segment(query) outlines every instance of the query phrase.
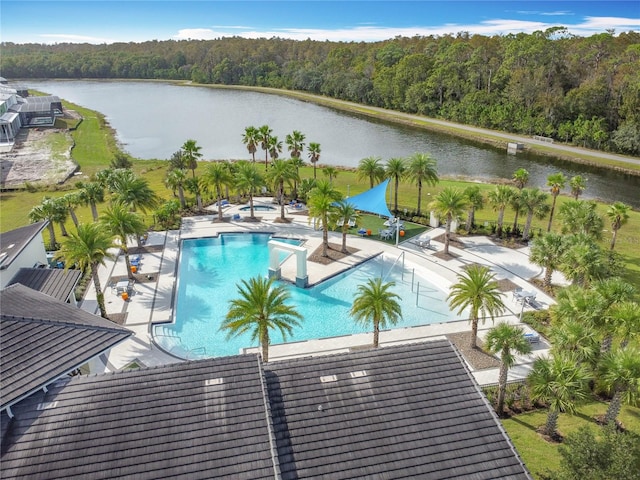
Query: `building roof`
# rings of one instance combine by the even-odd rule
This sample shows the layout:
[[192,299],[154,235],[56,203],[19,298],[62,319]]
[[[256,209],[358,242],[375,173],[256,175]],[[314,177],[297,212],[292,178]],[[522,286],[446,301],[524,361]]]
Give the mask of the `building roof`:
[[81,270],[74,270],[43,268],[21,268],[11,280],[9,285],[18,283],[35,290],[50,296],[65,303],[77,284],[82,274]]
[[58,96],[34,96],[24,98],[24,102],[16,105],[15,109],[23,113],[28,113],[49,112],[54,107],[62,108],[62,104]]
[[48,223],[47,221],[42,221],[9,231],[0,234],[0,269],[6,269],[32,240],[41,233]]
[[445,340],[352,353],[262,364],[256,355],[233,356],[108,374],[68,378],[52,384],[46,393],[41,390],[13,407],[14,418],[1,414],[3,478],[173,478],[292,479],[319,478],[524,479],[531,479],[494,414],[450,343]]
[[416,345],[377,349],[361,352],[269,363],[265,367],[278,451],[283,479],[312,478],[351,479],[356,478],[485,479],[523,479],[530,478],[494,414],[450,343],[444,340]]
[[132,335],[132,332],[109,321],[19,284],[15,284],[0,291],[0,303],[2,307],[0,317],[0,387],[1,393],[0,408],[3,409],[49,384],[61,376],[73,370]]
[[[54,384],[47,393],[41,392],[19,404],[14,410],[15,417],[11,419],[2,414],[3,447],[2,452],[3,478],[24,478],[71,479],[103,478],[168,479],[185,478],[276,479],[277,466],[271,452],[269,420],[265,403],[261,370],[257,355],[220,358],[110,374],[74,377]],[[37,405],[47,403],[51,408],[38,410]]]

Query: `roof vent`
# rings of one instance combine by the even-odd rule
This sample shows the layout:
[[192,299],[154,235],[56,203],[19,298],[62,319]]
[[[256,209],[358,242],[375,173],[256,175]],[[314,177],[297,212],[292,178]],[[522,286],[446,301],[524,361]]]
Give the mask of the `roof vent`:
[[321,376],[320,379],[321,382],[324,383],[336,382],[337,380],[337,376],[335,375],[329,375],[327,376]]
[[367,372],[364,370],[360,370],[362,371],[355,371],[350,373],[350,376],[353,378],[358,378],[367,376]]
[[58,402],[56,401],[52,401],[54,402],[43,402],[38,404],[37,409],[38,410],[44,410],[54,408],[56,407]]
[[205,380],[205,386],[212,386],[219,385],[223,384],[223,378],[221,377],[217,378],[214,378]]

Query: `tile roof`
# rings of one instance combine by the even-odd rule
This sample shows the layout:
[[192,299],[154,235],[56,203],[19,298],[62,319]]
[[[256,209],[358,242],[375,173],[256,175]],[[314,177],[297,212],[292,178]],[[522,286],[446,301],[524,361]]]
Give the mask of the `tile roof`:
[[66,302],[83,273],[79,270],[52,269],[50,268],[24,268],[19,269],[9,283],[9,285],[19,283],[32,289],[50,296],[62,302]]
[[13,261],[31,241],[35,237],[42,232],[48,222],[46,221],[41,221],[0,234],[0,269],[6,269]]
[[1,391],[0,408],[4,408],[50,383],[54,380],[78,367],[132,335],[131,331],[119,326],[108,320],[88,313],[74,306],[59,301],[22,285],[15,284],[0,291],[1,314],[0,319],[0,383]]
[[[277,469],[270,445],[269,417],[265,402],[261,368],[256,355],[243,355],[101,375],[76,377],[54,384],[47,393],[41,392],[17,405],[12,420],[2,415],[3,438],[2,463],[3,478],[90,479],[102,478],[169,479],[182,478],[277,479]],[[47,402],[52,408],[37,411],[36,405]]]
[[359,478],[482,479],[525,479],[530,478],[494,414],[450,343],[444,340],[415,345],[385,348],[333,356],[325,356],[270,363],[265,366],[266,376],[283,479],[314,478],[348,479]]

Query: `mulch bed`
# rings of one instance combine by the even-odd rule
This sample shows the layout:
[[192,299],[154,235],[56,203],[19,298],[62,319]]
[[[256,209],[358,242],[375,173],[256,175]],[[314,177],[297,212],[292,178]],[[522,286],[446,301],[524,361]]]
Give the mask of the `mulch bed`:
[[124,325],[126,321],[127,317],[127,312],[123,313],[112,313],[108,314],[109,319],[113,322],[119,325]]
[[324,257],[322,256],[323,246],[321,245],[308,257],[308,261],[324,265],[328,265],[335,261],[340,260],[351,254],[357,253],[360,249],[349,247],[347,244],[347,249],[350,254],[345,254],[341,252],[342,247],[341,244],[329,243],[327,252],[328,256]]
[[[457,236],[452,234],[450,237],[449,242],[450,246],[453,246],[457,248],[462,249],[466,248],[465,244],[459,240]],[[432,238],[432,241],[435,241],[440,242],[444,244],[445,242],[445,234],[442,234],[437,237]]]
[[451,252],[447,253],[443,251],[439,251],[435,253],[432,256],[446,261],[455,259],[460,257],[460,256]]
[[477,344],[478,348],[474,349],[470,348],[471,335],[471,331],[449,334],[445,335],[457,348],[468,363],[476,370],[480,370],[492,368],[497,368],[501,365],[499,359],[483,351],[483,344],[481,340],[477,339]]
[[292,219],[286,217],[283,219],[280,217],[278,217],[273,220],[273,223],[283,223],[287,224],[292,222]]
[[498,285],[498,289],[503,292],[509,292],[514,290],[519,286],[516,284],[508,279],[499,279],[501,280],[497,280]]

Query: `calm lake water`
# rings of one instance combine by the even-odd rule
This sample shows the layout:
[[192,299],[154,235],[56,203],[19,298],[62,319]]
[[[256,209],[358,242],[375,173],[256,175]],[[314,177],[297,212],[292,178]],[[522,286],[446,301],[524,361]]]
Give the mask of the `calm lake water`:
[[[355,167],[361,159],[370,156],[379,156],[385,161],[390,158],[408,156],[415,152],[429,153],[438,161],[438,173],[445,176],[461,176],[485,179],[508,178],[519,168],[526,168],[530,174],[530,185],[545,188],[547,175],[561,171],[568,177],[579,174],[589,179],[585,197],[598,198],[609,202],[620,200],[640,209],[640,178],[529,154],[510,155],[502,150],[445,135],[375,121],[305,102],[276,95],[245,91],[183,86],[151,82],[91,81],[25,81],[27,87],[45,92],[104,114],[117,133],[118,140],[132,156],[143,159],[168,159],[189,139],[196,139],[205,159],[250,159],[249,154],[241,140],[246,126],[268,125],[283,143],[282,158],[288,158],[284,138],[295,129],[306,135],[306,143],[316,142],[321,144],[320,164]],[[264,151],[257,149],[256,158],[264,160]]]

